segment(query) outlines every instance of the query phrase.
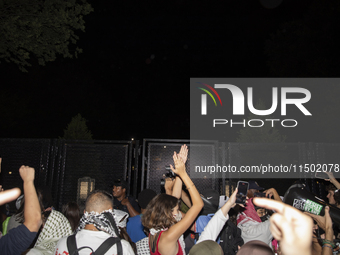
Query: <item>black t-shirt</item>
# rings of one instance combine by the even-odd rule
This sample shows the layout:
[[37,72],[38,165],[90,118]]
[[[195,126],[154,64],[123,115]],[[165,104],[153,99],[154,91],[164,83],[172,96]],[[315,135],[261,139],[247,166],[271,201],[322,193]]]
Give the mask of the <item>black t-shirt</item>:
[[[121,204],[121,200],[120,202],[117,198],[114,197],[113,204],[114,202],[114,209],[116,209],[129,213],[129,212],[126,206]],[[128,199],[133,208],[139,213],[141,212],[140,209],[139,205],[138,204],[133,197],[129,196],[128,195]]]
[[23,224],[11,230],[1,238],[0,239],[0,247],[1,255],[13,255],[20,254],[29,248],[29,247],[35,238],[37,234],[37,232],[30,232],[28,228]]

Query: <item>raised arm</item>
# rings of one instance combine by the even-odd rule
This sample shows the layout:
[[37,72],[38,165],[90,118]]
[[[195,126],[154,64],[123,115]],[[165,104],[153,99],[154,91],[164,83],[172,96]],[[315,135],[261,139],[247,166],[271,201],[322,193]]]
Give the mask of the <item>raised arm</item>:
[[182,198],[181,197],[182,191],[182,185],[183,187],[182,183],[183,183],[180,177],[178,176],[177,175],[174,181],[172,192],[172,194],[170,194],[178,199]]
[[329,212],[329,208],[327,205],[325,208],[325,216],[315,215],[307,212],[303,212],[308,215],[316,221],[320,229],[321,227],[325,232],[325,240],[322,246],[322,255],[332,255],[333,253],[333,249],[335,246],[333,240],[333,234],[334,234],[332,226],[333,225]]
[[270,188],[270,189],[264,191],[263,193],[265,193],[267,198],[272,198],[272,197],[276,200],[282,202],[282,201],[279,195],[275,189],[274,188]]
[[332,172],[326,172],[326,173],[329,177],[329,179],[324,179],[328,181],[329,181],[338,189],[340,189],[340,183],[337,181]]
[[[186,205],[190,208],[191,207],[191,203],[190,199],[184,190],[182,189],[183,183],[180,177],[178,176],[176,176],[175,183],[173,187],[172,196],[177,197],[175,198],[179,199],[181,198]],[[181,160],[182,158],[183,163],[185,164],[187,160],[188,150],[187,146],[184,144],[183,146],[182,144],[180,151],[178,155]]]
[[0,205],[5,204],[14,200],[18,198],[19,197],[21,192],[19,188],[14,188],[12,189],[0,192]]
[[21,166],[19,170],[21,178],[22,178],[25,198],[24,213],[24,219],[25,217],[24,225],[32,232],[37,232],[42,224],[41,214],[41,210],[36,191],[34,184],[35,169],[27,166]]
[[[332,220],[329,213],[329,209],[328,205],[325,209],[325,226],[326,224],[325,233],[325,242],[323,245],[322,251],[322,255],[332,255],[333,253],[333,248],[337,247],[334,245],[333,236],[334,234],[332,226],[333,225]],[[328,242],[330,243],[327,243]]]
[[132,205],[130,202],[128,197],[124,198],[121,202],[121,204],[126,206],[128,210],[128,212],[130,216],[131,217],[132,217],[136,216],[140,214]]
[[201,234],[197,243],[207,240],[211,240],[216,241],[217,238],[220,233],[226,222],[229,218],[228,213],[229,212],[231,208],[235,206],[236,199],[236,195],[238,191],[237,187],[227,202],[222,206],[220,210],[218,210],[208,223]]
[[194,184],[188,175],[186,171],[184,163],[180,157],[175,152],[173,157],[175,165],[175,169],[171,164],[170,166],[173,172],[177,174],[182,180],[186,186],[189,192],[192,202],[192,206],[187,212],[185,217],[180,221],[174,225],[167,231],[164,234],[166,239],[170,242],[177,241],[180,236],[190,227],[199,213],[203,207],[203,202]]

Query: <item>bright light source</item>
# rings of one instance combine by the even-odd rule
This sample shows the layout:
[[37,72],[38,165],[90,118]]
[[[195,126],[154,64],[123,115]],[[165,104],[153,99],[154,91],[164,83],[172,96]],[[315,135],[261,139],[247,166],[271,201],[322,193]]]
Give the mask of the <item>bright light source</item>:
[[80,201],[85,201],[90,192],[92,192],[95,188],[95,179],[92,179],[89,177],[78,178],[78,184],[77,201],[79,205]]
[[166,146],[163,147],[166,148]]
[[12,172],[9,172],[9,174],[12,174]]
[[131,138],[132,142],[134,139],[135,138]]

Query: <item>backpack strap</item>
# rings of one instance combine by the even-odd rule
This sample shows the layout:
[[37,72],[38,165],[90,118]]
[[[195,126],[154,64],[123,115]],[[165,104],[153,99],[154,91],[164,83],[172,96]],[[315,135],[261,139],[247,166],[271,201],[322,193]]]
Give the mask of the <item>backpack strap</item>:
[[104,213],[103,213],[109,220],[111,222],[111,226],[112,225],[117,236],[118,238],[119,236],[119,232],[114,219],[111,213],[107,212],[106,212]]
[[79,255],[77,250],[77,246],[75,236],[75,234],[68,236],[67,241],[67,247],[70,255]]
[[110,237],[104,241],[97,249],[94,253],[96,254],[94,255],[104,255],[112,246],[116,244],[117,246],[117,254],[119,255],[123,255],[122,248],[121,240],[119,238],[115,237]]
[[117,244],[117,254],[119,255],[123,255],[122,249],[122,245],[120,239],[116,237],[110,237],[103,242],[97,249],[95,252],[89,247],[87,246],[82,247],[78,249],[76,243],[75,234],[71,235],[67,238],[67,247],[70,255],[79,255],[78,251],[84,249],[84,248],[88,248],[91,249],[94,255],[104,255],[113,245]]

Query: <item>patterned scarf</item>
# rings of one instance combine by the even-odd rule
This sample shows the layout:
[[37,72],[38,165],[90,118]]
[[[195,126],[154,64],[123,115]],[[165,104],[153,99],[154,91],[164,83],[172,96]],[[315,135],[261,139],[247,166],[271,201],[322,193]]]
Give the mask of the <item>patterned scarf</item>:
[[58,242],[60,238],[71,235],[72,231],[71,226],[67,218],[61,213],[53,209],[48,217],[46,222],[34,246],[27,254],[28,255],[44,254],[45,255],[52,255]]
[[87,224],[93,224],[97,229],[105,232],[109,234],[114,237],[118,237],[117,236],[115,229],[110,220],[108,214],[110,214],[113,218],[117,227],[118,227],[118,236],[120,232],[119,226],[121,228],[127,227],[126,226],[127,218],[129,217],[128,213],[124,212],[120,210],[114,210],[110,209],[100,213],[94,212],[85,212],[83,216],[80,220],[80,223],[78,228],[76,231],[76,233],[83,229],[84,229]]
[[247,204],[244,210],[237,215],[237,225],[241,224],[250,223],[260,223],[262,222],[255,209],[253,202],[253,198],[252,198],[250,199],[249,199]]

